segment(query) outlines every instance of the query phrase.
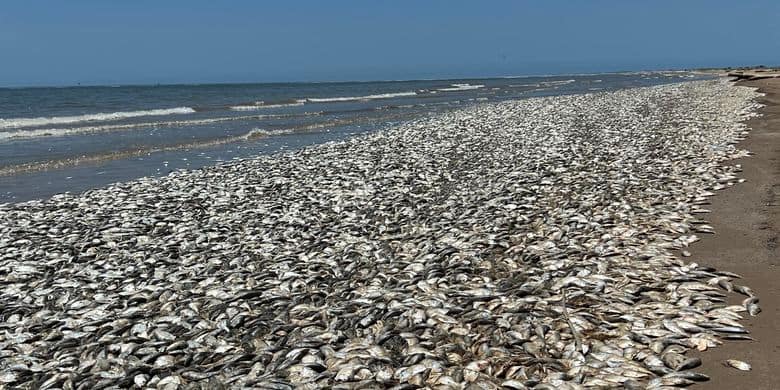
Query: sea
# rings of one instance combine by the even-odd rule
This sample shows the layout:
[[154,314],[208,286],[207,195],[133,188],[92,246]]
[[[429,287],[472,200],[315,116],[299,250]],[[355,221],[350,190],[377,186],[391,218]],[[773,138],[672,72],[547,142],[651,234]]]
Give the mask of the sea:
[[664,84],[709,77],[686,72],[633,72],[625,73],[488,78],[480,79],[349,82],[101,86],[0,88],[0,204],[47,198],[60,193],[79,193],[87,190],[142,177],[165,175],[177,170],[189,170],[235,160],[292,150],[379,130],[421,117],[477,104],[535,97],[612,91],[620,89]]

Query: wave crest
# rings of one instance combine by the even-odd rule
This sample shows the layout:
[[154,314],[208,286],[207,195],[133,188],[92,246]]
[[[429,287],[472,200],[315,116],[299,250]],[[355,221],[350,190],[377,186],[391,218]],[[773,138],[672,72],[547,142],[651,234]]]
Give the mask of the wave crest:
[[[296,115],[284,114],[267,114],[265,115],[235,116],[187,120],[150,122],[126,124],[111,124],[69,128],[45,128],[24,130],[17,130],[10,132],[0,132],[0,142],[12,140],[45,137],[57,137],[81,134],[105,132],[137,129],[153,127],[172,127],[193,126],[232,121],[251,120],[262,120],[266,119],[291,117]],[[310,112],[297,115],[297,116],[313,116],[320,115],[322,112]]]
[[340,102],[353,101],[368,100],[383,99],[399,97],[403,97],[416,96],[417,92],[410,91],[408,92],[401,92],[393,93],[377,94],[361,96],[334,97],[326,98],[309,98],[305,99],[306,102],[317,103]]
[[297,99],[293,100],[278,102],[273,102],[257,101],[253,103],[247,104],[240,104],[235,106],[231,106],[230,109],[234,111],[255,111],[263,109],[279,108],[301,106],[305,104],[305,99]]
[[443,88],[436,89],[436,91],[445,92],[449,92],[462,91],[479,89],[485,87],[485,85],[479,84],[472,85],[468,83],[456,83],[451,85],[451,87]]
[[90,114],[71,116],[48,117],[26,118],[20,118],[0,119],[0,129],[7,129],[42,126],[55,124],[59,125],[64,124],[70,124],[84,122],[107,121],[146,116],[159,116],[179,114],[188,114],[196,112],[193,108],[187,107],[178,107],[174,108],[146,110]]

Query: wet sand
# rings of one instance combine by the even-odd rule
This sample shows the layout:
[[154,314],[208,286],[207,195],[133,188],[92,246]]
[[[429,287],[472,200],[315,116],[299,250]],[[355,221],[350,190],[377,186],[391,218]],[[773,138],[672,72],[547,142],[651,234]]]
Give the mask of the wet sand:
[[[737,85],[758,87],[766,96],[758,100],[767,106],[761,109],[763,116],[751,119],[747,123],[751,130],[749,137],[738,145],[752,152],[754,156],[732,161],[744,167],[741,175],[746,181],[722,192],[712,198],[711,213],[706,217],[717,232],[713,235],[705,235],[701,241],[691,246],[692,257],[688,260],[741,274],[744,278],[743,282],[758,294],[763,312],[756,317],[746,316],[744,321],[756,341],[730,342],[704,353],[704,365],[697,370],[711,376],[711,381],[695,387],[705,389],[780,389],[780,264],[780,252],[778,248],[778,232],[780,228],[780,79],[766,79],[754,81],[741,82]],[[744,372],[722,365],[725,359],[736,359],[746,361],[753,366],[752,371]],[[736,303],[745,297],[736,295],[730,298]]]

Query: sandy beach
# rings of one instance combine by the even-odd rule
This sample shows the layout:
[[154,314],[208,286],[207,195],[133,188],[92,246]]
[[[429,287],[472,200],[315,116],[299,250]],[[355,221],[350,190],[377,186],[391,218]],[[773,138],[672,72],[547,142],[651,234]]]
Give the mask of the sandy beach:
[[701,360],[712,365],[717,355],[691,356],[692,348],[713,348],[726,338],[745,337],[739,314],[757,310],[754,303],[725,305],[726,289],[754,293],[731,274],[731,262],[716,270],[681,260],[673,251],[686,248],[714,229],[706,223],[709,199],[740,180],[740,171],[725,163],[746,154],[735,146],[747,133],[743,120],[753,115],[755,92],[720,79],[587,94],[546,97],[477,105],[412,121],[384,131],[296,151],[119,184],[77,195],[58,195],[49,200],[0,206],[0,273],[5,275],[0,295],[3,311],[0,380],[9,386],[84,388],[131,385],[166,389],[252,386],[283,389],[415,387],[536,389],[598,387],[659,388],[688,385],[708,378],[696,372]]
[[780,389],[780,28],[780,1],[708,2],[674,1],[573,2],[529,1],[467,2],[171,2],[6,2],[0,15],[0,217],[0,390],[322,390],[569,390]]
[[[778,251],[778,234],[780,230],[780,78],[741,82],[737,84],[757,88],[767,96],[758,99],[765,107],[759,111],[764,115],[746,122],[751,129],[749,137],[738,145],[752,152],[752,156],[735,160],[731,164],[741,164],[743,171],[738,175],[747,181],[712,197],[711,213],[707,218],[715,229],[716,234],[704,236],[702,240],[691,247],[692,260],[707,265],[737,273],[744,277],[743,283],[752,287],[760,297],[763,310],[758,317],[746,316],[746,323],[755,341],[729,342],[702,355],[704,362],[701,370],[712,377],[711,381],[701,385],[702,389],[777,389],[780,385],[777,378],[780,371],[780,307],[780,258]],[[722,362],[727,359],[738,359],[751,363],[753,371],[745,372],[725,367]],[[734,295],[731,300],[736,303],[745,297]]]

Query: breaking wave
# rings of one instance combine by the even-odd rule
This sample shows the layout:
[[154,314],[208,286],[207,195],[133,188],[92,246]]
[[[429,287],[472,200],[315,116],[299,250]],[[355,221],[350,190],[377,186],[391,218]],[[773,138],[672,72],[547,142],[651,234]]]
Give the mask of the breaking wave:
[[268,130],[257,128],[250,131],[244,135],[239,138],[246,140],[252,140],[269,137],[270,136],[286,135],[295,133],[295,129]]
[[229,108],[234,111],[253,111],[272,108],[277,108],[301,106],[307,103],[330,103],[339,102],[362,101],[403,97],[417,96],[417,92],[403,92],[367,95],[361,96],[354,96],[332,97],[295,99],[288,102],[269,102],[259,101],[251,103],[235,105]]
[[547,86],[556,86],[569,84],[574,82],[577,80],[571,79],[567,80],[565,80],[551,81],[541,82],[540,84]]
[[437,89],[436,91],[445,92],[451,92],[460,91],[473,90],[483,88],[486,86],[479,84],[474,85],[466,83],[462,83],[464,84],[451,84],[451,87]]
[[240,142],[248,142],[273,136],[293,134],[302,130],[313,130],[315,126],[297,128],[270,130],[255,128],[242,135],[233,136],[167,145],[151,146],[79,156],[53,160],[31,162],[7,166],[0,166],[0,177],[9,176],[25,173],[60,169],[85,164],[94,164],[112,160],[116,160],[148,155],[155,153],[178,151],[185,149],[199,149]]
[[287,114],[277,114],[257,115],[222,117],[190,120],[150,122],[126,124],[111,124],[95,126],[89,126],[70,128],[45,128],[39,129],[21,130],[9,132],[0,132],[0,142],[20,139],[24,139],[44,137],[54,137],[93,133],[160,127],[172,127],[193,126],[224,122],[248,120],[258,120],[289,117],[294,116],[310,116],[323,114],[321,112],[309,112],[295,115]]
[[263,109],[279,108],[300,106],[304,105],[305,101],[304,99],[297,99],[292,101],[286,102],[269,102],[259,101],[249,104],[243,104],[229,107],[232,111],[255,111]]
[[317,103],[339,102],[369,100],[383,99],[399,97],[403,97],[416,96],[418,93],[410,91],[411,92],[406,92],[390,93],[359,96],[336,97],[322,98],[306,98],[304,102]]
[[149,116],[161,116],[179,114],[188,114],[196,112],[193,108],[187,107],[175,107],[177,108],[147,110],[104,113],[89,114],[73,116],[45,117],[31,118],[20,118],[0,119],[0,129],[6,129],[55,125],[70,124],[84,122],[109,121],[129,118]]

